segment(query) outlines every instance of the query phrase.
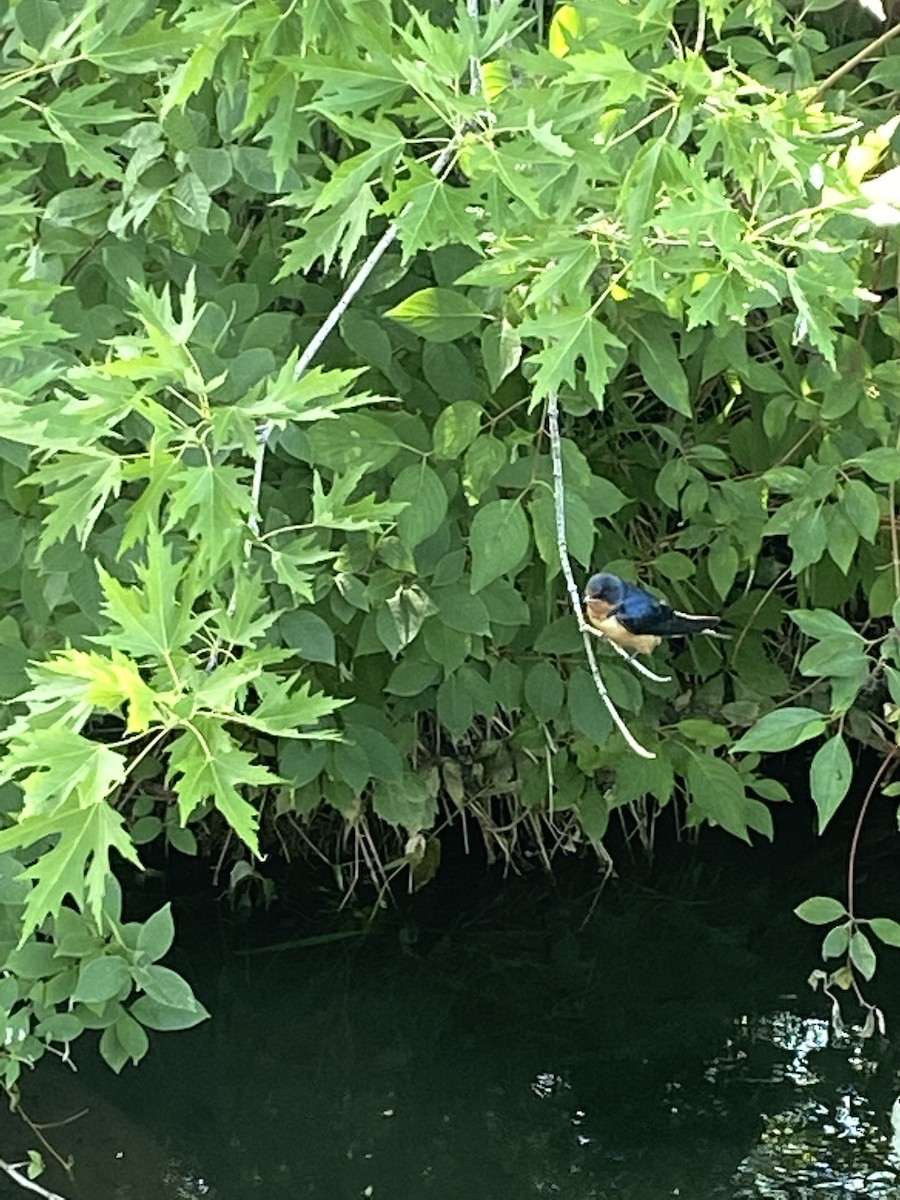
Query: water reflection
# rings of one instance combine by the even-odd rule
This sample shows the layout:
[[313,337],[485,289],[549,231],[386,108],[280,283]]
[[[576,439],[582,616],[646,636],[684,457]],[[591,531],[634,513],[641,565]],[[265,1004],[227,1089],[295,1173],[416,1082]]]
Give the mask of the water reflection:
[[[40,1075],[27,1104],[33,1119],[53,1121],[88,1105],[90,1116],[58,1130],[57,1146],[77,1159],[77,1182],[47,1180],[70,1200],[189,1200],[514,1200],[550,1196],[571,1200],[809,1200],[813,1197],[900,1200],[900,1159],[891,1147],[890,1108],[896,1089],[888,1042],[831,1031],[815,995],[783,996],[810,965],[800,953],[779,959],[721,914],[667,901],[666,907],[599,909],[597,925],[576,938],[577,922],[551,912],[542,928],[529,912],[519,926],[481,927],[434,940],[417,958],[388,930],[368,942],[273,956],[194,959],[192,980],[216,1019],[183,1035],[159,1038],[141,1070],[115,1078],[84,1055],[80,1074]],[[13,1127],[7,1119],[0,1143],[8,1150]]]

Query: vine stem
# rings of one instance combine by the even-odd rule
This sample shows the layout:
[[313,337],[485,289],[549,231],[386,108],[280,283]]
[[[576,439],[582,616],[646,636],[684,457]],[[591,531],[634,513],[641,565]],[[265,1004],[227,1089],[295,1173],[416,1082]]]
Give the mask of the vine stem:
[[[554,391],[549,396],[547,408],[553,479],[554,504],[558,553],[571,604],[583,639],[585,652],[595,686],[614,723],[621,733],[629,747],[636,755],[652,760],[656,755],[641,745],[630,731],[610,697],[599,671],[591,637],[592,631],[584,619],[582,598],[575,581],[567,544],[564,484],[558,412],[558,394]],[[629,660],[636,667],[647,670],[633,660]]]
[[890,774],[896,765],[897,757],[897,752],[893,751],[885,756],[868,789],[863,799],[854,830],[849,851],[847,879],[847,908],[851,918],[855,918],[855,869],[859,842],[864,821],[870,802],[885,773]]

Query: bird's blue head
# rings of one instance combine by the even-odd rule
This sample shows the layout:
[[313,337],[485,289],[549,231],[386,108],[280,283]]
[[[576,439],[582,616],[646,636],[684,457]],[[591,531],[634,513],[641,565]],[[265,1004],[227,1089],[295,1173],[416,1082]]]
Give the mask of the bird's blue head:
[[620,604],[624,598],[624,585],[622,580],[616,575],[606,572],[601,572],[592,576],[586,584],[584,596],[585,601],[600,601],[610,606],[611,610]]

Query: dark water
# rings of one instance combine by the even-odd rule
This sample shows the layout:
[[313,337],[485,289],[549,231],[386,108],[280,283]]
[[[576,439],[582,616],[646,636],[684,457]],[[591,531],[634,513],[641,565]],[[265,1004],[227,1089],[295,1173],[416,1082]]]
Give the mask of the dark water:
[[[717,871],[701,864],[612,882],[600,893],[583,871],[553,886],[541,875],[480,887],[478,897],[421,893],[401,911],[378,918],[367,935],[293,951],[243,954],[284,936],[284,924],[244,926],[205,907],[185,906],[180,915],[181,969],[215,1018],[184,1034],[156,1035],[146,1062],[118,1078],[80,1049],[80,1072],[42,1070],[24,1093],[28,1116],[43,1125],[86,1113],[46,1132],[56,1149],[75,1158],[74,1182],[58,1172],[41,1178],[69,1200],[253,1200],[524,1200],[530,1196],[601,1200],[900,1197],[900,1158],[892,1152],[890,1114],[897,1088],[897,1058],[890,1041],[830,1032],[827,1006],[805,984],[817,960],[818,935],[792,918],[791,907],[810,892],[783,872],[781,883],[755,873],[752,853]],[[886,961],[872,990],[895,1034],[900,1027],[900,991]],[[19,1125],[6,1117],[0,1139],[6,1159],[23,1143]]]

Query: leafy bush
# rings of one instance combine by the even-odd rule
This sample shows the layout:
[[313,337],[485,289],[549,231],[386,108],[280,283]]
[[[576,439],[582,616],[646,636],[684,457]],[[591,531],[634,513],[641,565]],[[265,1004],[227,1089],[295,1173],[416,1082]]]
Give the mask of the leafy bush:
[[[268,842],[329,812],[354,845],[343,886],[364,866],[381,882],[409,866],[420,883],[437,867],[439,819],[476,819],[493,853],[601,843],[616,808],[680,803],[687,827],[713,822],[739,837],[773,833],[769,806],[787,795],[761,768],[761,755],[820,738],[810,782],[823,828],[850,788],[853,738],[896,760],[900,673],[900,552],[894,489],[900,473],[897,276],[898,55],[869,15],[848,3],[825,15],[780,4],[634,5],[588,0],[558,9],[548,27],[528,5],[506,2],[478,18],[440,6],[395,10],[384,0],[325,6],[118,3],[23,0],[3,16],[0,432],[3,547],[0,685],[10,704],[2,769],[10,824],[0,835],[7,923],[5,1009],[23,1037],[7,1049],[6,1083],[46,1046],[98,1024],[111,1065],[141,1057],[148,1028],[181,1027],[204,1014],[182,980],[154,962],[168,946],[167,917],[122,925],[109,851],[138,863],[136,845],[155,843],[188,853],[227,826],[256,854],[263,810]],[[579,632],[562,599],[545,406],[559,396],[568,548],[584,575],[600,564],[663,589],[680,608],[723,611],[732,637],[675,650],[672,682],[646,683],[618,660],[602,661],[607,690],[653,758],[636,758],[617,734],[584,665]]]

